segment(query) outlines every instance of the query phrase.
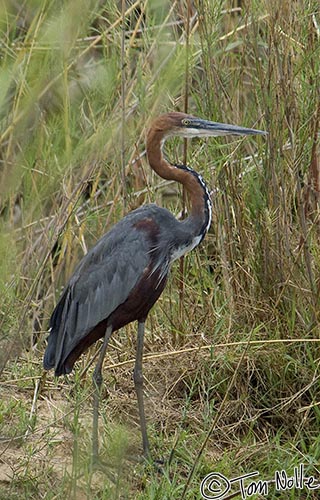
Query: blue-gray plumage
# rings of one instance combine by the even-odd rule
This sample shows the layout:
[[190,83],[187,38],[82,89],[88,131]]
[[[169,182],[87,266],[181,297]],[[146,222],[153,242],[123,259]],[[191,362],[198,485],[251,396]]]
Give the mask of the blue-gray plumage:
[[[85,340],[88,334],[99,324],[111,316],[118,307],[125,302],[143,275],[146,270],[151,277],[158,277],[152,281],[156,296],[162,287],[162,282],[166,280],[171,262],[176,259],[179,251],[192,245],[195,239],[202,237],[203,231],[192,218],[179,222],[169,211],[154,204],[150,204],[137,209],[130,213],[114,226],[108,233],[103,236],[81,261],[67,285],[61,298],[51,318],[50,325],[51,330],[44,359],[44,368],[48,370],[54,367],[56,376],[71,372],[73,365],[73,356],[68,363],[68,358],[79,345],[88,346]],[[141,313],[134,311],[135,317],[129,321],[144,319],[149,311],[146,303]],[[123,321],[118,318],[112,330],[118,329]],[[209,212],[205,220],[205,225],[209,225]],[[144,302],[142,296],[139,302]],[[98,339],[93,338],[91,343]]]
[[136,228],[134,224],[145,217],[143,207],[129,214],[100,239],[79,264],[69,282],[59,303],[52,316],[50,324],[51,331],[48,341],[48,345],[44,360],[45,369],[55,368],[57,375],[70,372],[73,367],[64,365],[68,356],[77,345],[95,326],[108,317],[121,304],[125,301],[150,261],[148,235]]
[[139,323],[137,351],[134,378],[138,401],[144,453],[149,454],[149,448],[143,402],[142,352],[144,331],[144,323],[151,308],[163,291],[171,263],[199,244],[209,229],[212,211],[209,192],[202,177],[196,172],[187,167],[179,165],[171,165],[162,155],[163,143],[169,135],[177,135],[185,137],[204,136],[265,134],[262,131],[217,123],[200,119],[181,113],[168,113],[157,118],[149,129],[147,137],[147,155],[151,167],[161,178],[174,180],[184,185],[191,202],[191,214],[186,220],[179,221],[167,210],[152,204],[141,207],[126,216],[101,238],[82,260],[71,277],[52,315],[50,322],[50,333],[44,359],[44,368],[48,370],[54,368],[57,376],[71,372],[75,362],[84,351],[99,338],[104,337],[104,341],[97,366],[94,373],[94,404],[93,455],[96,460],[98,453],[98,436],[97,429],[99,392],[102,379],[101,371],[104,355],[112,332],[135,320]]

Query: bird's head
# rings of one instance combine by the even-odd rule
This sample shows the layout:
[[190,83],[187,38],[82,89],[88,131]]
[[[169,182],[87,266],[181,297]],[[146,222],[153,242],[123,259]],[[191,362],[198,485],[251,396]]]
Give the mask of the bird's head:
[[165,139],[170,136],[178,136],[187,138],[198,137],[224,136],[227,135],[266,135],[267,132],[259,130],[221,123],[214,122],[192,116],[188,114],[177,112],[172,112],[161,115],[156,119],[155,119],[150,128],[149,133],[154,134],[160,134],[164,140]]

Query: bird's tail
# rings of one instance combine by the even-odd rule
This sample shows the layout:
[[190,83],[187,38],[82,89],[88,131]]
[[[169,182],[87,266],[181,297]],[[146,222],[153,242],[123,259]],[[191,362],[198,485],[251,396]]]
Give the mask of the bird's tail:
[[43,362],[43,366],[45,370],[49,370],[55,367],[55,357],[56,343],[52,337],[52,336],[51,332],[48,338],[48,344],[45,351]]
[[65,304],[65,300],[67,295],[68,294],[64,293],[56,307],[51,317],[50,321],[49,336],[47,340],[48,342],[45,352],[43,362],[43,366],[45,370],[49,370],[56,367],[57,361],[58,352],[57,345],[57,341],[59,337],[59,332],[62,320],[62,317]]

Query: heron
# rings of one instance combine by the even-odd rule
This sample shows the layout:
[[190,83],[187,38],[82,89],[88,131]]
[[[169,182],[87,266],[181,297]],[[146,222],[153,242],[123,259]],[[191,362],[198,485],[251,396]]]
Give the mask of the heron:
[[45,371],[54,368],[56,377],[70,373],[81,354],[98,339],[104,338],[93,375],[93,414],[92,451],[93,461],[98,461],[98,422],[103,362],[111,334],[133,321],[138,321],[136,356],[133,377],[138,406],[144,457],[150,457],[150,451],[143,396],[143,375],[142,364],[145,323],[150,310],[160,296],[166,284],[171,263],[193,249],[203,240],[210,227],[212,208],[209,190],[201,175],[187,166],[170,163],[163,154],[163,146],[166,139],[172,135],[187,138],[232,135],[265,135],[264,131],[210,121],[180,112],[169,112],[155,118],[147,132],[146,151],[150,167],[163,179],[175,181],[183,185],[189,197],[191,206],[190,216],[180,221],[169,211],[154,204],[144,205],[129,213],[106,233],[81,260],[67,284],[51,316],[48,340],[43,362]]

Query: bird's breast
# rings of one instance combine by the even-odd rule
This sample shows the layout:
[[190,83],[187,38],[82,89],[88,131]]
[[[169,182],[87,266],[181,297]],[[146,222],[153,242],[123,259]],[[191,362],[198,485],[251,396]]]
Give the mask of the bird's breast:
[[200,243],[202,239],[202,235],[200,235],[195,237],[189,242],[174,249],[170,257],[170,262],[172,262],[181,257],[190,251],[194,248]]

